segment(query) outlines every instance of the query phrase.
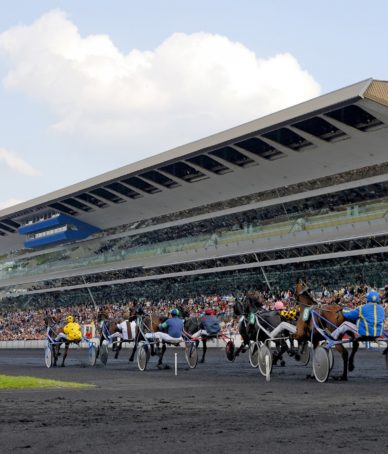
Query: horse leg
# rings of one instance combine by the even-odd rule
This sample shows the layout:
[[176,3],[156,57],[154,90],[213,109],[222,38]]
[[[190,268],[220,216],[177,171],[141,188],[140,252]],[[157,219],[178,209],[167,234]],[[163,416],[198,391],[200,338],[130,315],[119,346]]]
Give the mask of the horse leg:
[[159,358],[157,366],[160,369],[165,369],[169,368],[169,367],[163,364],[163,357],[167,347],[165,343],[162,344],[161,352],[159,356]]
[[347,349],[341,344],[335,346],[339,353],[340,351],[343,362],[343,372],[341,376],[337,377],[336,378],[342,381],[347,381],[348,365],[348,359],[349,355]]
[[355,367],[354,363],[354,359],[355,355],[358,350],[359,346],[359,342],[357,341],[353,341],[352,346],[352,350],[349,359],[348,368],[349,366],[349,371],[353,371]]
[[122,347],[122,342],[123,344],[121,337],[120,339],[117,343],[116,348],[116,352],[114,358],[114,359],[118,359],[119,354]]
[[[203,339],[202,342],[203,346],[203,350],[202,357],[200,361],[200,363],[204,363],[205,361],[205,357],[207,349],[207,344],[206,340]],[[198,349],[199,342],[200,341],[196,341],[196,346]]]
[[53,362],[53,367],[55,367],[57,366],[57,362],[59,354],[57,353],[59,353],[59,349],[60,345],[54,345],[52,350],[53,352],[54,359]]
[[133,362],[134,360],[135,354],[137,350],[137,346],[138,342],[137,339],[134,339],[134,345],[132,351],[132,352],[129,358],[129,362]]
[[68,353],[69,345],[68,343],[65,343],[65,348],[63,356],[62,361],[61,367],[65,367],[65,361]]

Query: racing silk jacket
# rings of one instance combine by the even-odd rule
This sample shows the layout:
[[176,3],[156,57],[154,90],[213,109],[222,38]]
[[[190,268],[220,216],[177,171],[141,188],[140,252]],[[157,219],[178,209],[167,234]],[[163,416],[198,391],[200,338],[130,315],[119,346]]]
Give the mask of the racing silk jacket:
[[369,304],[362,305],[353,310],[345,309],[343,310],[343,314],[345,319],[357,324],[358,333],[362,336],[371,336],[375,337],[383,335],[383,328],[385,315],[384,310],[382,306],[376,303],[367,303]]
[[163,329],[167,329],[167,334],[174,338],[181,338],[184,325],[184,324],[183,320],[178,317],[173,317],[168,319],[159,326]]
[[67,336],[68,340],[73,341],[77,341],[81,339],[82,337],[81,328],[79,324],[77,323],[71,322],[73,323],[67,323],[63,329],[64,334]]
[[220,324],[218,319],[214,316],[209,315],[205,315],[200,319],[201,323],[201,327],[206,330],[208,334],[216,334],[220,332]]

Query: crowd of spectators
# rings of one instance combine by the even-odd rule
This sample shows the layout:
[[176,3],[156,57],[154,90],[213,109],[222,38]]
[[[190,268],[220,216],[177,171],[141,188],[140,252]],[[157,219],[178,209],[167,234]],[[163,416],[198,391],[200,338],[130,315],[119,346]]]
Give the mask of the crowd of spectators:
[[[38,340],[45,339],[46,329],[44,318],[49,314],[60,320],[65,320],[66,315],[72,314],[81,325],[92,325],[97,326],[97,318],[100,311],[107,313],[110,318],[118,320],[122,319],[125,312],[135,304],[142,305],[147,314],[162,314],[167,315],[172,308],[181,307],[192,317],[198,317],[206,308],[210,308],[217,314],[224,328],[227,323],[231,323],[232,329],[237,327],[239,321],[234,316],[233,307],[235,302],[244,298],[244,293],[236,292],[232,294],[219,295],[221,294],[203,295],[192,298],[176,298],[153,300],[149,299],[120,302],[106,302],[100,305],[96,304],[66,305],[60,300],[52,301],[50,306],[22,308],[14,306],[0,312],[0,340]],[[322,303],[337,303],[352,308],[364,303],[366,294],[371,289],[364,285],[359,285],[331,291],[324,287],[321,292],[315,292],[315,298]],[[264,302],[264,308],[270,310],[274,308],[277,301],[282,301],[287,308],[295,306],[295,298],[291,289],[280,291],[271,291],[267,289],[259,292],[261,298]],[[385,310],[388,317],[388,284],[380,292]]]

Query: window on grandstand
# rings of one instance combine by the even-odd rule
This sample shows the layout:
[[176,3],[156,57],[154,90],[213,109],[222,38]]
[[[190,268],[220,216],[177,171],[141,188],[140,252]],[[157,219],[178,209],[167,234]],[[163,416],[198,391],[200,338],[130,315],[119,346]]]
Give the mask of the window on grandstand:
[[210,154],[214,156],[241,167],[244,167],[249,165],[256,164],[253,160],[230,146],[227,146],[210,152]]
[[94,210],[89,206],[84,204],[77,200],[70,198],[62,200],[62,202],[73,207],[85,212],[89,212]]
[[84,201],[88,203],[96,206],[100,208],[104,208],[108,207],[108,204],[99,199],[88,193],[81,193],[83,194],[79,194],[75,197],[77,198]]
[[223,174],[233,171],[221,163],[217,161],[216,161],[207,155],[201,155],[190,158],[188,158],[187,161],[192,163],[198,166],[215,173],[218,174]]
[[333,111],[325,113],[325,115],[355,128],[362,131],[368,131],[374,129],[378,129],[385,126],[382,122],[364,110],[359,107],[355,105],[347,106],[340,109]]
[[56,202],[57,203],[50,204],[49,206],[61,212],[63,212],[70,215],[75,216],[79,213],[70,207],[68,207],[60,203]]
[[148,180],[150,180],[154,182],[167,188],[174,188],[180,186],[177,182],[171,179],[165,175],[153,170],[151,170],[151,171],[143,173],[140,176]]
[[125,201],[124,199],[113,193],[103,188],[97,188],[90,191],[90,192],[99,197],[109,201],[117,204],[120,203],[124,203]]
[[311,148],[314,146],[313,144],[289,129],[285,128],[281,128],[264,134],[261,136],[263,137],[279,143],[284,146],[292,149],[296,151],[300,151],[304,149]]
[[188,182],[193,182],[208,178],[207,176],[187,164],[183,162],[178,162],[165,166],[159,169]]
[[270,145],[256,137],[252,137],[252,138],[236,143],[236,147],[237,146],[268,160],[273,160],[281,158],[286,156],[286,155]]
[[140,178],[136,177],[130,177],[130,178],[122,180],[125,183],[147,193],[152,194],[157,193],[162,191],[158,188],[145,181]]
[[294,127],[310,134],[321,139],[329,142],[333,142],[350,138],[347,134],[325,120],[319,117],[315,117],[296,123],[292,125]]
[[143,197],[141,194],[126,186],[120,183],[116,182],[109,184],[106,187],[115,191],[123,195],[128,198],[134,199],[138,198]]

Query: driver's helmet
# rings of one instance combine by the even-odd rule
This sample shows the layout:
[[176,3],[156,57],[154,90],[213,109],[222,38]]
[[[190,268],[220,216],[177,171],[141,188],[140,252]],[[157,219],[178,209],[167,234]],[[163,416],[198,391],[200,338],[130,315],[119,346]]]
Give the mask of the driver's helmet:
[[206,308],[204,312],[205,312],[205,315],[213,315],[213,312],[211,308]]
[[367,295],[367,302],[375,303],[380,302],[380,296],[378,292],[374,290],[371,290]]
[[172,316],[178,316],[179,314],[179,310],[175,308],[171,310],[170,313]]
[[280,311],[284,309],[284,304],[283,302],[279,300],[280,301],[276,301],[274,307],[276,311]]
[[66,318],[66,322],[69,323],[73,323],[74,321],[74,317],[72,315],[68,315]]

